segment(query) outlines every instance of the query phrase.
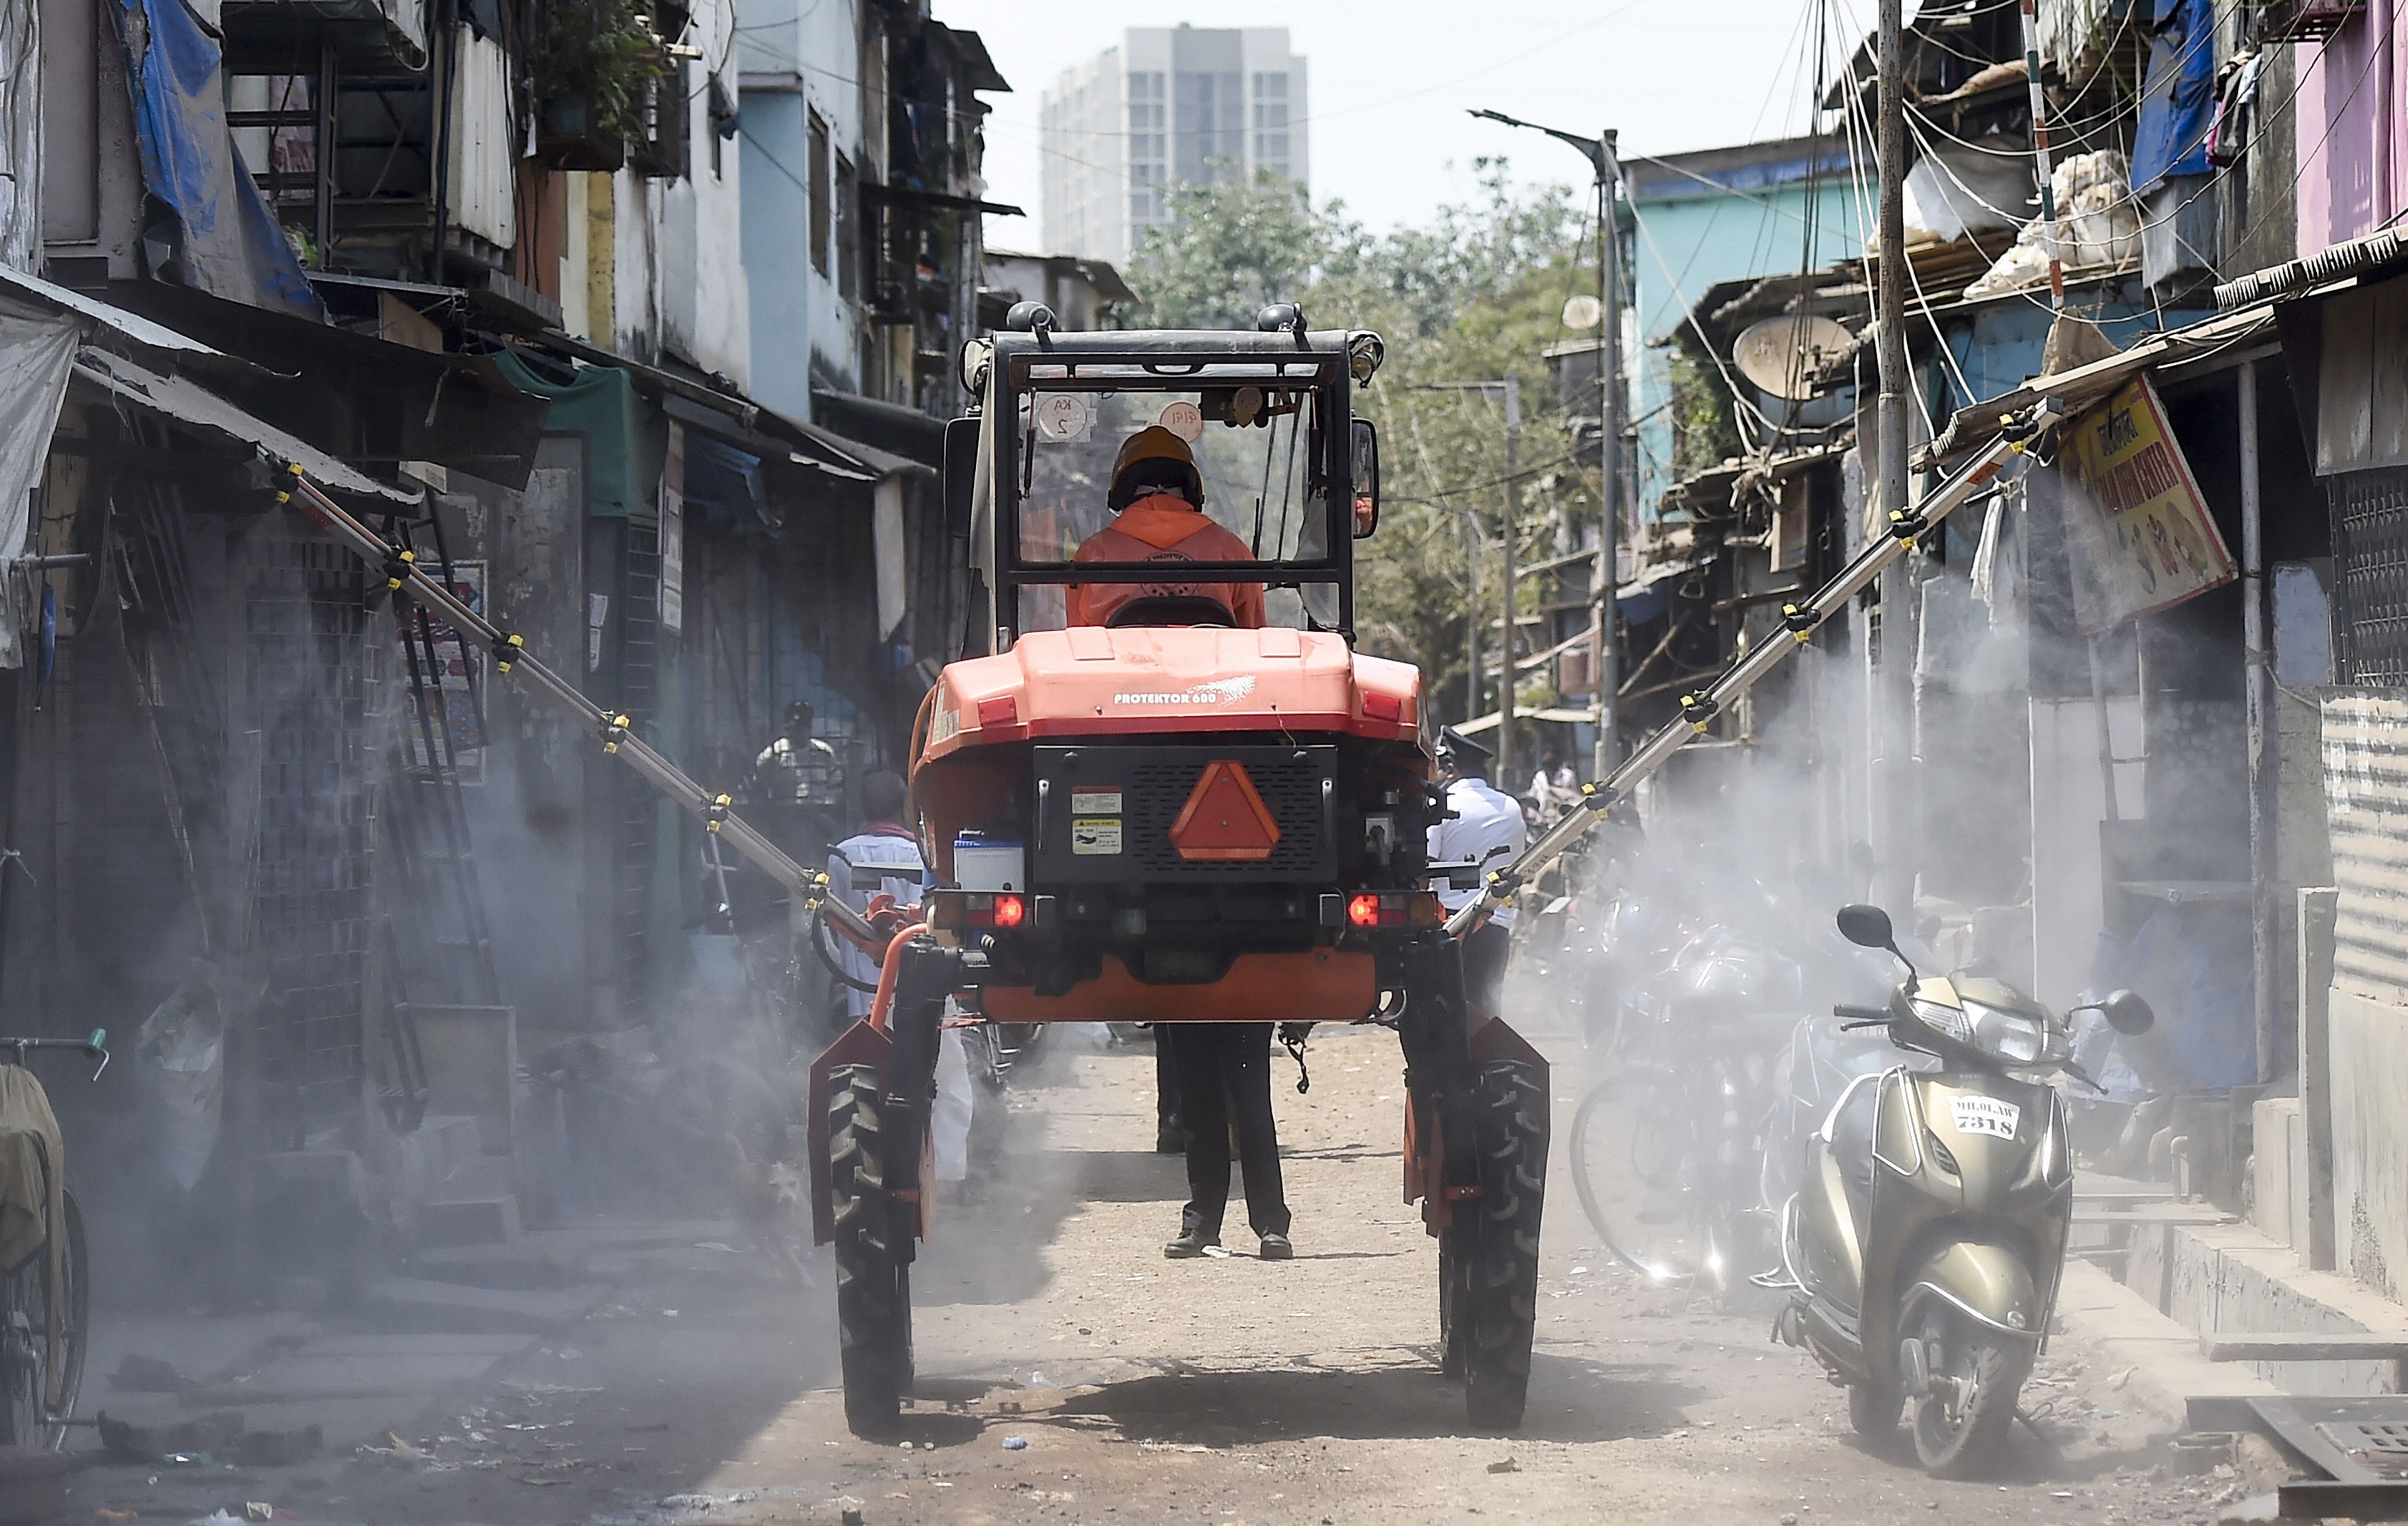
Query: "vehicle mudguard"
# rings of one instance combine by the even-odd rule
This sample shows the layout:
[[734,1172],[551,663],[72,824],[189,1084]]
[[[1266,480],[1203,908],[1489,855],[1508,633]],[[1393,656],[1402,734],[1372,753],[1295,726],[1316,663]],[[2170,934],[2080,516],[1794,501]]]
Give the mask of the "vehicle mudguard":
[[1911,1328],[1911,1319],[1922,1301],[1937,1297],[1964,1315],[2000,1332],[2037,1342],[2043,1332],[2042,1293],[2026,1254],[2001,1243],[1962,1238],[1943,1240],[1921,1249],[1901,1283],[1899,1329]]
[[863,1017],[842,1033],[810,1065],[807,1094],[808,1144],[814,1244],[831,1244],[835,1234],[835,1215],[828,1127],[830,1079],[836,1067],[864,1063],[876,1069],[883,1078],[892,1071],[895,1045],[888,1033]]

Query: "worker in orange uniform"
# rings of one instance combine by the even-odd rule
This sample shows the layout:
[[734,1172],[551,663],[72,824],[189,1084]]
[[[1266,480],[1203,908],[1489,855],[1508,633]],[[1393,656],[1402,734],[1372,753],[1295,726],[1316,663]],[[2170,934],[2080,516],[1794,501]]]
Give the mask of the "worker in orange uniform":
[[[1161,425],[1149,425],[1129,436],[1116,456],[1108,503],[1117,512],[1114,521],[1082,542],[1073,559],[1080,563],[1254,561],[1247,543],[1203,513],[1201,475],[1186,441]],[[1182,597],[1213,599],[1228,610],[1239,628],[1260,628],[1265,623],[1265,592],[1262,583],[1111,583],[1071,585],[1068,592],[1068,623],[1072,626],[1107,626],[1117,610],[1140,598]]]

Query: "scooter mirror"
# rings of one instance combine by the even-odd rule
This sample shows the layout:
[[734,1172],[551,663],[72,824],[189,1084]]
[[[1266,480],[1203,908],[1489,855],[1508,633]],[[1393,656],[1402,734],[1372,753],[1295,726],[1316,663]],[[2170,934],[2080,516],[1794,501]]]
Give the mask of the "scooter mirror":
[[1892,924],[1885,912],[1878,906],[1857,903],[1842,906],[1836,919],[1839,931],[1852,943],[1869,948],[1886,949],[1895,942]]
[[2129,989],[2117,989],[2107,996],[2100,1004],[2100,1009],[2109,1023],[2117,1032],[2129,1036],[2145,1032],[2154,1025],[2155,1017],[2153,1010],[2144,999]]

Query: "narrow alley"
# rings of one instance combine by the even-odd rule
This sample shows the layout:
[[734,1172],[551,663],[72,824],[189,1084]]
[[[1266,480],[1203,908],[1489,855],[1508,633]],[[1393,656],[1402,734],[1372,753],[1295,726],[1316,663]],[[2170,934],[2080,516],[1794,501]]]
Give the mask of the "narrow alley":
[[[1435,1373],[1434,1252],[1416,1216],[1398,1201],[1399,1069],[1392,1036],[1368,1028],[1322,1032],[1310,1052],[1313,1087],[1301,1098],[1283,1059],[1279,1108],[1290,1142],[1298,1259],[1280,1265],[1244,1256],[1166,1263],[1157,1249],[1184,1191],[1176,1158],[1152,1154],[1152,1058],[1142,1046],[1060,1054],[1013,1082],[1003,1175],[976,1205],[949,1209],[915,1272],[920,1389],[895,1441],[850,1436],[838,1400],[824,1256],[793,1266],[730,1222],[613,1224],[530,1234],[500,1253],[437,1259],[425,1275],[530,1288],[509,1303],[459,1292],[359,1317],[225,1332],[272,1359],[200,1383],[169,1411],[189,1425],[231,1409],[254,1432],[308,1418],[326,1427],[325,1451],[288,1466],[251,1467],[194,1444],[189,1463],[105,1464],[74,1475],[76,1508],[195,1519],[258,1503],[302,1522],[790,1522],[946,1523],[1126,1520],[1384,1523],[1479,1520],[2205,1522],[2248,1481],[2225,1463],[2178,1475],[2150,1440],[2164,1425],[2077,1332],[2060,1335],[2028,1394],[2045,1442],[2019,1436],[2004,1482],[1937,1483],[1849,1434],[1844,1403],[1800,1355],[1767,1340],[1769,1302],[1725,1309],[1620,1271],[1570,1210],[1552,1221],[1528,1423],[1511,1438],[1466,1434],[1456,1386]],[[138,1420],[157,1405],[95,1379],[93,1406]],[[94,1356],[105,1372],[134,1333],[102,1324]],[[1541,1030],[1570,1081],[1581,1069],[1576,1040]],[[179,1349],[172,1324],[142,1356]],[[1559,1162],[1552,1193],[1573,1207]]]

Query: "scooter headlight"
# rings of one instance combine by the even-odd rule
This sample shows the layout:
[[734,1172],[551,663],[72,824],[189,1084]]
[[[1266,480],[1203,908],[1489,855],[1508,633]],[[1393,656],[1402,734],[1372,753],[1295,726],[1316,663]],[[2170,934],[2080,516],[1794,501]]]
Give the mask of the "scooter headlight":
[[1963,1015],[1970,1029],[1972,1045],[2009,1064],[2030,1065],[2040,1061],[2046,1048],[2048,1036],[2047,1024],[2034,1016],[1966,1001]]

